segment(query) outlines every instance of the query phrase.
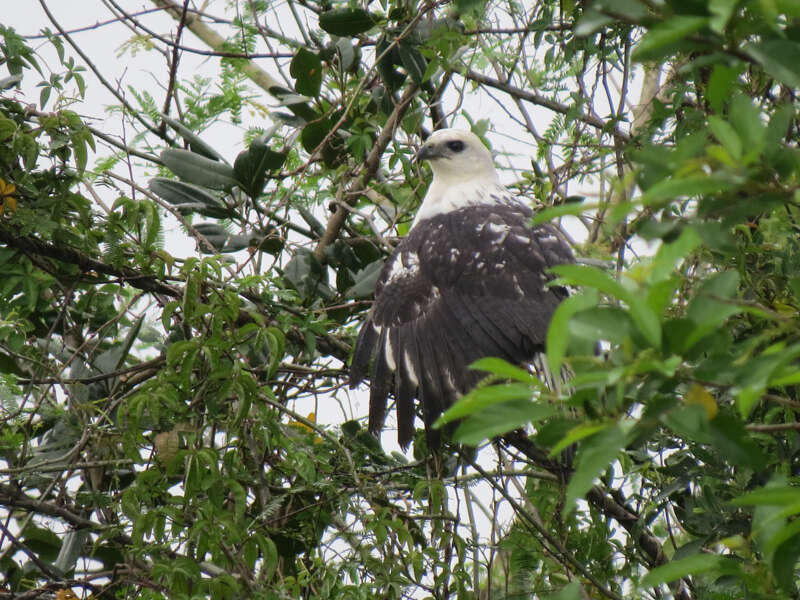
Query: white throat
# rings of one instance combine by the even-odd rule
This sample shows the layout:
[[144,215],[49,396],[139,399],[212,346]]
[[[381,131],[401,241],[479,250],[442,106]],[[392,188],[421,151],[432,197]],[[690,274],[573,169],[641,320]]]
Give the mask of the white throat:
[[461,177],[453,177],[450,173],[445,177],[435,175],[412,224],[412,228],[423,220],[444,213],[471,206],[500,203],[500,199],[510,195],[507,190],[500,182],[496,172],[492,169],[491,173],[480,176],[465,174]]

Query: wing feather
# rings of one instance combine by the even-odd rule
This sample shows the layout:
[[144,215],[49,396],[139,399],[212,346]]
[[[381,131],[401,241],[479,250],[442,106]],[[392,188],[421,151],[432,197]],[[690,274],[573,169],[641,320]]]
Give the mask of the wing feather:
[[372,319],[368,319],[361,328],[357,339],[349,373],[351,386],[355,386],[366,378],[372,358],[376,350],[379,337],[378,331],[373,322]]
[[401,446],[407,447],[413,439],[414,428],[413,423],[414,419],[413,404],[414,397],[417,396],[418,384],[421,373],[421,368],[414,329],[415,323],[411,322],[399,326],[398,352],[403,365],[404,372],[400,387],[403,394],[396,398],[396,404],[398,435],[398,440]]
[[373,364],[370,389],[369,424],[369,431],[379,430],[382,426],[387,412],[387,404],[392,382],[392,372],[390,368],[384,350],[388,333],[387,328],[382,328],[379,340],[379,346]]
[[458,294],[452,294],[449,300],[450,305],[459,307],[461,316],[461,325],[473,338],[475,350],[475,358],[471,362],[485,356],[495,356],[514,361],[514,352],[513,343],[502,329],[497,327],[491,320],[486,318],[485,311],[478,306],[476,298]]

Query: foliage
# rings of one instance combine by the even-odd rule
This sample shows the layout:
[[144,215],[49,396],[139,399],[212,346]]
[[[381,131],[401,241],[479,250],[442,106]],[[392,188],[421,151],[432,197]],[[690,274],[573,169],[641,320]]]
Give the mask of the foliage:
[[[796,598],[800,549],[799,427],[800,339],[800,160],[798,118],[800,11],[792,0],[765,2],[476,2],[288,3],[238,2],[233,21],[217,18],[233,3],[211,3],[208,14],[153,0],[173,22],[180,47],[203,41],[220,62],[214,83],[182,71],[173,42],[147,28],[142,15],[123,16],[136,33],[124,50],[170,57],[163,90],[119,92],[107,79],[88,78],[90,59],[56,21],[47,36],[60,64],[52,71],[19,33],[0,26],[0,90],[0,451],[2,455],[0,558],[4,596],[195,598],[513,598],[556,597]],[[488,380],[453,407],[443,420],[460,421],[454,440],[479,447],[474,454],[455,443],[431,458],[420,436],[412,458],[385,451],[350,413],[330,425],[315,417],[333,403],[348,404],[346,368],[354,336],[393,236],[405,234],[427,178],[410,159],[422,134],[453,121],[487,138],[499,116],[479,114],[469,99],[478,97],[513,115],[498,132],[528,145],[537,159],[513,170],[515,191],[537,200],[539,221],[560,220],[587,261],[554,269],[560,282],[576,290],[553,317],[545,353],[551,368],[570,374],[568,385],[550,391],[525,371],[495,359],[480,361]],[[92,129],[73,104],[103,84],[114,90],[130,136]],[[266,113],[273,126],[248,130],[233,157],[204,135],[210,126],[241,123],[246,112]],[[175,219],[198,249],[183,260],[164,248],[166,220]],[[32,79],[39,90],[38,107],[22,101],[16,87]],[[111,146],[91,164],[98,138]]]

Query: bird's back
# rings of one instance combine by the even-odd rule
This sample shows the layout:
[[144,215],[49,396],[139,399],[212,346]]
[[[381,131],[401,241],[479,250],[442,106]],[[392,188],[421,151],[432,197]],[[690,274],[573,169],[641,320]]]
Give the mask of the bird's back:
[[492,355],[517,364],[530,364],[543,351],[549,320],[567,291],[546,285],[553,277],[546,272],[549,267],[574,261],[572,253],[553,227],[546,225],[530,227],[531,211],[508,195],[498,195],[493,201],[442,212],[416,222],[385,264],[377,285],[374,304],[358,338],[351,368],[351,383],[355,385],[370,374],[370,429],[374,434],[383,427],[389,395],[393,395],[397,405],[399,442],[406,447],[413,437],[414,399],[418,399],[429,439],[437,437],[430,427],[442,412],[477,383],[481,374],[468,368],[474,360]]

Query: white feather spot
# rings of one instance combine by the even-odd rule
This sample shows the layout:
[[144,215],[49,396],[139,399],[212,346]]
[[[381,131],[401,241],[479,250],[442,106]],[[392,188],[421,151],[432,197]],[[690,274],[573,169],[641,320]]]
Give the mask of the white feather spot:
[[452,391],[456,391],[455,381],[452,372],[449,370],[445,370],[442,374],[444,375],[446,387]]
[[386,339],[386,343],[384,349],[384,353],[386,362],[390,370],[394,372],[396,369],[396,364],[395,360],[394,351],[391,340],[391,334]]
[[507,237],[510,231],[510,227],[504,223],[495,223],[491,222],[487,224],[487,228],[491,234],[493,234],[495,237],[494,243],[499,244],[503,243]]
[[540,243],[545,242],[558,242],[558,238],[552,233],[546,230],[540,230],[537,234],[537,239]]
[[490,222],[486,224],[490,232],[497,234],[506,233],[509,231],[509,225],[502,223],[496,223]]
[[410,354],[407,352],[405,352],[403,357],[406,371],[411,382],[414,386],[418,386],[419,382],[417,375],[412,365]]
[[389,273],[389,280],[400,277],[404,277],[412,275],[418,270],[419,264],[419,256],[413,252],[408,252],[395,255]]

